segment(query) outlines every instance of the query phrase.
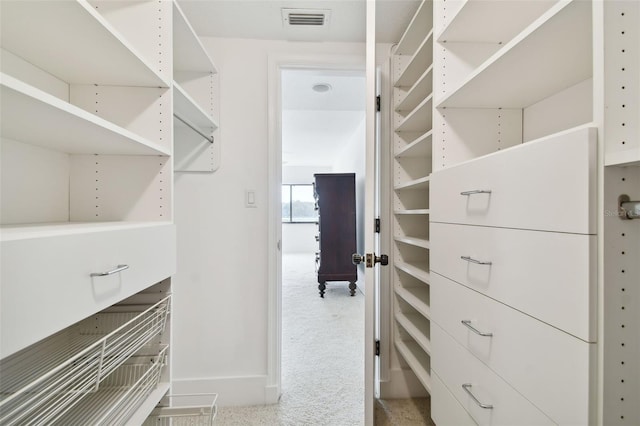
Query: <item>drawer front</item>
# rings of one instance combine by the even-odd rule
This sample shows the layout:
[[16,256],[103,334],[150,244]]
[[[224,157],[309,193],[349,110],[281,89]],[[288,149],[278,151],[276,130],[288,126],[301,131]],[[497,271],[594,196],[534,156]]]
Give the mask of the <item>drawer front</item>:
[[[552,231],[591,234],[596,234],[596,128],[584,128],[532,142],[432,173],[430,190],[431,220],[437,222],[469,224]],[[462,195],[471,191],[491,191],[491,193],[473,193]]]
[[[587,343],[491,299],[479,293],[436,274],[432,274],[431,289],[432,303],[432,319],[461,345],[510,384],[557,423],[562,424],[585,425],[590,424],[590,410],[595,407],[595,387],[590,385],[591,373],[595,374],[596,345]],[[490,336],[480,335],[461,322],[469,321],[468,325],[483,334],[493,334]]]
[[[432,369],[440,378],[449,390],[463,407],[480,426],[488,425],[522,426],[529,425],[554,425],[555,423],[513,388],[465,349],[456,342],[440,327],[432,322],[431,333],[433,348]],[[463,385],[470,385],[469,390],[464,390]],[[480,404],[493,407],[484,409]]]
[[432,369],[431,380],[432,380],[431,395],[431,417],[437,426],[476,426],[477,424],[469,415],[446,387]]
[[[430,251],[431,270],[504,303],[589,342],[595,341],[596,334],[597,284],[596,263],[597,236],[519,230],[487,227],[431,223],[430,232],[432,245],[440,249]],[[473,261],[488,262],[492,264],[478,264]]]
[[[2,242],[1,303],[1,358],[21,349],[174,274],[176,266],[175,241],[175,228],[173,224],[111,231],[9,241]],[[91,273],[107,272],[124,263],[130,268],[105,277],[90,277]]]

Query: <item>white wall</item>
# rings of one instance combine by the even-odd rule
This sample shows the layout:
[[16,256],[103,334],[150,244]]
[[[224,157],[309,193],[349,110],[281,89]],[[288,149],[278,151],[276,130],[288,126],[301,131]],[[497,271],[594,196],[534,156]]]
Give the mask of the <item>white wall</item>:
[[[268,198],[268,58],[270,54],[364,55],[364,43],[316,43],[208,38],[202,40],[220,70],[220,117],[222,160],[220,169],[212,174],[175,174],[175,220],[178,230],[178,271],[174,279],[173,340],[172,348],[174,392],[211,391],[220,393],[219,405],[247,405],[271,402],[267,388],[268,342]],[[257,208],[244,208],[245,189],[256,190]]]

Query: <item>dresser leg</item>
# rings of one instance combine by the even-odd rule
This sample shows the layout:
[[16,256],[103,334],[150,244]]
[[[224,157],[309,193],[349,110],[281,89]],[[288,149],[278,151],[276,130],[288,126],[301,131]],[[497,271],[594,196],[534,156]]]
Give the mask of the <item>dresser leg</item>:
[[351,282],[349,283],[349,287],[351,294],[349,295],[354,296],[355,294],[356,285],[355,282]]
[[319,283],[318,288],[320,291],[320,297],[323,298],[325,292],[326,286],[324,282],[323,283]]

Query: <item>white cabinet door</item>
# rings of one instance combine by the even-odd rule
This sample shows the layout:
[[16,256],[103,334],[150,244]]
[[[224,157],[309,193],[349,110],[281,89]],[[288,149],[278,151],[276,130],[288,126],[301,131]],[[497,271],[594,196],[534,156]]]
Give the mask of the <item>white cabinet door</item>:
[[597,291],[596,260],[597,236],[519,230],[500,228],[432,223],[430,230],[432,246],[439,248],[431,251],[431,270],[548,323],[584,340],[594,342],[596,335],[596,314]]
[[555,423],[512,387],[460,345],[436,323],[432,322],[431,327],[431,333],[433,346],[432,369],[464,408],[479,425],[532,426],[555,425]]
[[438,376],[432,371],[431,377],[432,381],[431,396],[431,417],[437,426],[475,426],[477,424],[469,415],[442,382]]
[[[1,358],[5,357],[86,317],[171,276],[176,270],[175,239],[175,226],[170,224],[124,229],[9,240],[2,241],[1,272]],[[109,275],[92,277],[91,273],[102,273],[114,270],[119,265],[127,265],[128,269]]]
[[588,234],[596,234],[596,129],[584,127],[531,142],[435,172],[431,175],[430,200],[432,222],[456,223]]
[[438,302],[432,306],[432,319],[472,354],[489,367],[556,422],[567,425],[585,425],[594,423],[594,417],[590,418],[590,409],[595,408],[594,387],[590,383],[590,374],[595,373],[596,361],[596,345],[587,343],[479,293],[436,274],[432,274],[431,295]]

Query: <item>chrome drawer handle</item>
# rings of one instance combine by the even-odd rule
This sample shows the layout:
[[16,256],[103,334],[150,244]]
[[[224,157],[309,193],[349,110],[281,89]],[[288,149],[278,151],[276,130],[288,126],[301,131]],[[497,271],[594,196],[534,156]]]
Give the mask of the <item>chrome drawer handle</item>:
[[96,273],[91,273],[90,276],[92,277],[96,277],[107,276],[120,272],[129,268],[129,265],[121,264],[123,265],[119,265],[114,269],[106,272]]
[[492,262],[488,261],[480,261],[472,258],[468,256],[461,256],[461,259],[472,263],[483,265],[492,265]]
[[466,191],[460,192],[460,195],[469,196],[467,195],[480,194],[490,194],[493,192],[490,190],[469,190],[471,191]]
[[488,337],[492,337],[493,335],[493,333],[481,332],[471,325],[471,320],[462,320],[461,323],[467,327],[475,333],[481,336]]
[[493,405],[481,403],[470,390],[473,384],[467,383],[466,384],[462,384],[462,387],[471,397],[481,408],[486,409],[493,409]]

